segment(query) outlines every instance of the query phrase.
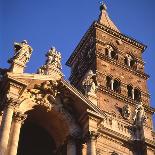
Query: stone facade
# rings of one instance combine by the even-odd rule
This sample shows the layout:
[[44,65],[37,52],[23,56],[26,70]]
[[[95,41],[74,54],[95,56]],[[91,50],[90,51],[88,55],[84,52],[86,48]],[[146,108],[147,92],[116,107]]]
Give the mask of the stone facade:
[[155,110],[154,108],[150,107],[150,97],[148,91],[146,82],[149,77],[144,71],[144,63],[142,59],[142,54],[145,50],[146,46],[139,42],[122,34],[110,19],[107,14],[105,4],[102,4],[100,8],[101,13],[98,20],[93,23],[88,30],[67,62],[67,65],[71,67],[70,83],[64,80],[61,68],[61,54],[53,47],[47,52],[45,64],[41,66],[35,74],[23,73],[32,53],[32,49],[26,40],[14,44],[15,50],[14,56],[8,61],[10,64],[10,69],[0,69],[1,76],[0,83],[0,155],[45,155],[49,154],[54,155],[155,155],[155,133],[153,130],[152,116]]

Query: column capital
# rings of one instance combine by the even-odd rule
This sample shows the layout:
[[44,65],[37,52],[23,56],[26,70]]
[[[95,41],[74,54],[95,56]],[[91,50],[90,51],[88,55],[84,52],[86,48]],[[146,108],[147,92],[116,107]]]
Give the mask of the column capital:
[[77,142],[81,141],[81,137],[79,136],[72,135],[68,135],[66,139],[68,143],[69,142],[72,143],[72,142],[76,142],[79,141]]
[[97,140],[97,139],[100,135],[98,132],[94,131],[90,131],[86,134],[85,138],[86,142],[88,140]]
[[13,117],[15,122],[17,122],[23,124],[25,120],[27,117],[27,115],[25,114],[20,113],[22,112],[16,112],[18,111],[14,112],[14,116]]
[[14,98],[9,96],[8,94],[5,101],[6,102],[5,107],[6,108],[10,108],[15,109],[15,107],[17,107],[20,103],[19,99]]

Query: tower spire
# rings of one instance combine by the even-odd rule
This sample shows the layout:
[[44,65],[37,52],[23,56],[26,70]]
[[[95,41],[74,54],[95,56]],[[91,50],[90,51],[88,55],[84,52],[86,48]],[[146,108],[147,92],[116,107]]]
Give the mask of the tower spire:
[[113,22],[111,20],[108,15],[107,11],[107,7],[105,3],[104,2],[103,0],[102,2],[99,3],[101,3],[100,8],[100,15],[98,21],[99,23],[104,25],[118,32],[120,32]]

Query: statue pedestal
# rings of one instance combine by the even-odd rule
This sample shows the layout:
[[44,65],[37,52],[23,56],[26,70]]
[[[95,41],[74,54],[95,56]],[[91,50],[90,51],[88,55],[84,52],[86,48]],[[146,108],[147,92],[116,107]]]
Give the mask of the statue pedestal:
[[97,95],[93,93],[88,93],[88,95],[87,96],[90,101],[97,106]]
[[25,66],[22,64],[18,62],[14,61],[15,62],[12,62],[10,67],[10,71],[14,73],[23,73],[24,72]]

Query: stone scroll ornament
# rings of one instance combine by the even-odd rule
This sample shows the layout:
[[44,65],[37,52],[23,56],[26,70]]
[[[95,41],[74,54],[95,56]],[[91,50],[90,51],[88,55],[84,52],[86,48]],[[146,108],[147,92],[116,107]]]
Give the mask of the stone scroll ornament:
[[16,63],[21,64],[19,65],[25,66],[28,61],[29,63],[29,60],[31,56],[33,50],[26,40],[24,40],[20,43],[15,42],[14,45],[14,52],[15,52],[13,57],[7,61],[10,63],[14,63],[12,62]]
[[85,93],[85,95],[94,94],[95,96],[96,92],[97,88],[98,88],[98,84],[96,78],[96,74],[94,74],[92,70],[89,70],[86,75],[82,83],[83,88]]
[[37,85],[35,87],[35,88],[28,90],[28,94],[30,95],[30,99],[35,102],[39,105],[41,105],[47,108],[47,111],[50,111],[51,110],[53,105],[51,105],[55,102],[55,98],[56,96],[59,92],[57,90],[58,82],[56,81],[46,81],[42,83],[43,84]]
[[61,53],[57,51],[55,47],[52,47],[47,53],[46,55],[47,59],[44,65],[42,66],[38,69],[38,73],[44,75],[50,75],[50,71],[52,70],[59,71],[62,69],[61,60]]

